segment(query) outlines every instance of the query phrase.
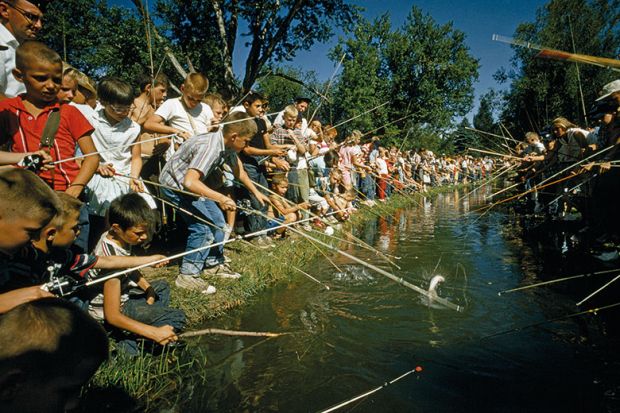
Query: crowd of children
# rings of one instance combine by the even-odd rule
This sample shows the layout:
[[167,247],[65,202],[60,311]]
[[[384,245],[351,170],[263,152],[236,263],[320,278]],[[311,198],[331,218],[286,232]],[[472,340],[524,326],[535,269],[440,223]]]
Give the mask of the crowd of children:
[[618,249],[620,245],[620,220],[615,210],[618,193],[620,150],[618,151],[620,140],[620,80],[615,80],[602,88],[588,115],[592,127],[581,128],[563,117],[554,118],[549,127],[540,132],[526,133],[524,142],[518,144],[515,153],[523,158],[518,170],[524,191],[528,191],[526,212],[543,217],[548,221],[578,220],[578,230],[571,238],[587,248],[596,257],[605,261],[618,259]]

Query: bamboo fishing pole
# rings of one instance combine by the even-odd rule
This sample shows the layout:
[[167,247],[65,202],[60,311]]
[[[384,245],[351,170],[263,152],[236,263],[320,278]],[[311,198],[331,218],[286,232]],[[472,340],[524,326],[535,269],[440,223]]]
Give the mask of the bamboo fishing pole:
[[423,367],[417,365],[414,369],[410,370],[391,380],[371,390],[354,397],[348,400],[328,408],[320,411],[320,413],[329,413],[335,411],[352,403],[359,400],[369,396],[406,377],[414,373],[418,373],[423,371]]
[[586,273],[546,281],[532,284],[515,288],[504,290],[498,292],[498,296],[509,293],[515,292],[552,284],[559,283],[576,279],[591,277],[591,276],[608,274],[618,272],[620,272],[620,269],[613,269],[611,270],[605,270],[596,272]]
[[338,124],[332,126],[328,128],[325,129],[328,130],[334,129],[347,123],[362,116],[366,114],[374,111],[388,104],[391,101],[387,101],[370,109],[361,113],[361,114],[357,115]]
[[200,330],[186,332],[176,335],[180,338],[187,338],[200,336],[207,335],[220,335],[233,336],[256,337],[278,337],[284,335],[288,335],[289,333],[258,332],[248,331],[242,331],[230,330],[215,328],[208,328]]
[[473,151],[491,155],[493,155],[505,158],[516,159],[523,161],[523,158],[511,155],[503,154],[496,152],[485,150],[473,148],[468,148],[468,151]]
[[[399,277],[363,260],[322,241],[294,227],[289,227],[290,230],[326,248],[338,253],[343,256],[384,276],[394,281],[399,284],[408,288],[424,296],[429,299],[429,303],[435,301],[446,307],[461,313],[465,308],[453,303],[446,299],[438,296],[436,297],[432,295],[427,291],[417,286],[406,281],[401,277]],[[244,208],[238,208],[247,212],[265,216],[261,211]]]

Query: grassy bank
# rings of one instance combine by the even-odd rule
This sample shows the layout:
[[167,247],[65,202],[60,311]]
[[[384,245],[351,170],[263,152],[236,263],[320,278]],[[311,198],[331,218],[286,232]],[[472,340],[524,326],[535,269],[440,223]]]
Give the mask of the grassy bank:
[[[321,252],[302,236],[293,236],[275,242],[277,247],[261,250],[242,241],[230,243],[225,252],[232,260],[231,266],[244,276],[238,280],[208,280],[218,288],[217,294],[207,296],[174,287],[174,280],[178,273],[178,265],[172,265],[163,269],[150,269],[144,273],[150,279],[164,278],[172,285],[172,305],[185,310],[189,321],[188,330],[196,329],[207,324],[214,327],[209,321],[221,316],[228,311],[246,304],[255,295],[276,283],[288,280],[296,283],[302,276],[291,267],[306,268],[311,261],[320,256]],[[165,351],[159,355],[152,355],[146,350],[142,356],[131,358],[117,354],[101,367],[91,382],[85,394],[85,411],[95,411],[119,396],[107,397],[105,403],[98,394],[103,389],[120,389],[130,398],[119,406],[109,407],[113,411],[157,410],[171,408],[179,401],[188,396],[186,386],[182,386],[191,374],[193,382],[203,379],[200,374],[207,364],[206,356],[200,353],[200,347],[191,345],[183,350]],[[363,207],[353,215],[350,221],[342,225],[340,233],[336,232],[336,236],[353,230],[363,222],[381,216],[387,216],[400,208],[410,207],[421,202],[420,194],[407,195],[396,194],[387,203],[378,203],[376,207]],[[456,187],[440,187],[425,195],[432,196],[440,192],[453,191]],[[311,234],[326,242],[334,241],[327,235]]]

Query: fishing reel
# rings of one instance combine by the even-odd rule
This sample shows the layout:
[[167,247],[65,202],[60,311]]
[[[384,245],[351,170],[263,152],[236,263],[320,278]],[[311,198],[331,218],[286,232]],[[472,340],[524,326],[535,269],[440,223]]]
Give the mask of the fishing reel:
[[30,171],[34,173],[38,173],[43,166],[43,156],[36,154],[32,154],[30,155],[26,155],[17,165],[22,168]]
[[83,287],[86,283],[86,279],[78,280],[69,276],[61,276],[59,277],[52,277],[49,282],[43,285],[42,289],[51,293],[59,297],[67,296],[73,294],[77,290]]

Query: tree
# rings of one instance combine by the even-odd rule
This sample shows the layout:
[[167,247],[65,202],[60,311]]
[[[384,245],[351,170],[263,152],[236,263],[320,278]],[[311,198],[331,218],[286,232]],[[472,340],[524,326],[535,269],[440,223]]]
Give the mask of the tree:
[[[110,8],[105,0],[65,0],[61,2],[51,2],[46,11],[44,28],[41,40],[60,53],[67,62],[95,79],[107,76],[116,76],[132,83],[139,73],[150,73],[151,67],[144,22],[136,10],[115,6]],[[175,77],[175,70],[168,65],[162,65],[162,57],[165,56],[164,47],[171,44],[154,43],[153,47],[155,72],[160,65],[164,73]]]
[[[311,2],[304,0],[192,0],[187,1],[175,0],[158,0],[157,5],[158,15],[164,22],[168,35],[174,44],[183,45],[185,54],[196,53],[200,59],[200,68],[206,68],[209,62],[218,66],[216,72],[209,76],[229,94],[236,94],[239,86],[233,75],[232,57],[241,25],[247,24],[247,32],[242,32],[240,36],[249,38],[245,44],[248,48],[244,73],[241,86],[243,92],[250,90],[258,78],[263,68],[270,63],[284,62],[293,58],[296,51],[310,48],[314,43],[328,40],[333,34],[333,27],[350,27],[358,17],[358,7],[348,4],[343,0],[315,0]],[[192,44],[192,39],[198,40]]]
[[388,73],[384,58],[385,48],[389,41],[390,33],[390,23],[388,15],[384,15],[371,22],[361,21],[355,29],[351,31],[348,39],[340,41],[338,45],[330,52],[331,59],[335,62],[342,62],[342,72],[331,94],[334,98],[334,103],[331,108],[336,118],[340,122],[357,117],[345,126],[344,130],[349,131],[356,129],[366,132],[387,122],[389,111],[387,107],[359,116],[370,109],[389,101],[389,90]]
[[474,128],[483,131],[493,133],[497,133],[497,126],[494,118],[495,96],[496,96],[494,90],[490,90],[481,96],[477,113],[473,116],[473,122]]
[[472,57],[465,43],[465,34],[453,28],[452,23],[438,25],[430,15],[422,13],[420,9],[414,6],[410,12],[402,28],[395,32],[387,50],[387,62],[391,73],[392,97],[393,107],[402,108],[411,107],[413,111],[412,121],[419,124],[427,124],[439,129],[449,127],[455,117],[465,116],[473,104],[473,83],[478,77],[478,61]]
[[[505,124],[515,132],[520,134],[529,130],[540,130],[557,116],[563,116],[585,125],[583,106],[587,109],[595,99],[599,90],[603,85],[617,77],[613,72],[594,66],[548,60],[542,60],[535,57],[538,52],[528,49],[515,47],[511,70],[498,74],[498,79],[511,81],[510,88],[505,96],[504,110],[501,116]],[[620,30],[618,24],[620,17],[620,0],[552,0],[538,10],[536,20],[519,25],[515,34],[516,38],[549,48],[604,57],[616,57],[620,51]],[[581,97],[583,91],[583,104]]]
[[319,100],[317,93],[321,88],[316,76],[316,72],[303,72],[302,70],[289,67],[282,67],[274,70],[267,76],[262,76],[258,82],[257,91],[266,97],[269,101],[269,105],[272,110],[281,110],[286,106],[293,103],[295,98],[301,96],[308,97],[313,100],[314,104],[309,106],[309,113],[313,112]]

